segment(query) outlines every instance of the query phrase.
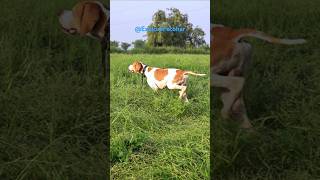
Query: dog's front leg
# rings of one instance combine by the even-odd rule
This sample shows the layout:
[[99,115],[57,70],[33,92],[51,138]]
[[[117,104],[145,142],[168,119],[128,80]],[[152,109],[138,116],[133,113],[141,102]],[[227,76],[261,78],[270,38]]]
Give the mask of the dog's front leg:
[[159,88],[154,82],[149,79],[147,79],[147,82],[150,88],[151,87],[152,88],[154,92],[158,92],[157,91]]

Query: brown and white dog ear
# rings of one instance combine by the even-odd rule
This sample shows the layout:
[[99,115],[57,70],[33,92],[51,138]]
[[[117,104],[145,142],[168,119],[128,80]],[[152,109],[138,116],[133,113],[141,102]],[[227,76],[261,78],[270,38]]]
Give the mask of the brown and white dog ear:
[[133,63],[134,71],[138,73],[139,72],[141,71],[143,67],[141,62],[140,61],[136,61]]
[[100,12],[101,10],[99,5],[93,2],[85,2],[83,3],[78,3],[73,9],[73,14],[75,18],[75,25],[78,30],[79,34],[83,36],[92,31],[95,25],[98,21],[100,17]]
[[108,21],[109,21],[110,14],[109,10],[105,9],[102,4],[101,6],[100,4],[100,17],[98,21],[94,27],[93,32],[92,30],[93,35],[94,35],[100,38],[103,38],[105,34],[105,30],[108,25]]

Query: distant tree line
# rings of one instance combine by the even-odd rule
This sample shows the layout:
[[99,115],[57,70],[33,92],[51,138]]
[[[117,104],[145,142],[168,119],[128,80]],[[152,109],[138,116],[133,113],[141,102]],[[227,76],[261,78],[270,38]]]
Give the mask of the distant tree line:
[[[145,40],[138,39],[131,43],[123,42],[111,41],[110,46],[111,52],[116,53],[191,53],[204,54],[209,53],[210,49],[208,43],[207,45],[204,39],[205,33],[201,28],[197,27],[193,27],[193,24],[188,21],[188,14],[182,14],[179,9],[175,8],[171,8],[167,9],[169,11],[168,15],[164,10],[159,10],[155,12],[152,19],[152,23],[147,28],[166,28],[171,27],[173,28],[177,27],[184,28],[184,31],[180,32],[147,32],[147,39]],[[133,48],[129,49],[132,45],[133,45]]]

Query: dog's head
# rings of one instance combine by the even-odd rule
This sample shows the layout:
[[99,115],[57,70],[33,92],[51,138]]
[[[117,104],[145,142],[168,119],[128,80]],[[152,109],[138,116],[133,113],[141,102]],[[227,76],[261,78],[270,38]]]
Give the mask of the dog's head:
[[136,73],[141,73],[143,70],[143,63],[139,61],[137,61],[133,62],[131,65],[130,64],[128,68],[129,72]]
[[59,22],[63,31],[68,34],[73,35],[78,34],[82,36],[87,35],[95,37],[99,39],[103,38],[105,34],[105,29],[107,25],[109,19],[110,13],[104,6],[101,2],[97,1],[83,1],[78,3],[74,6],[72,10],[64,10],[59,13],[58,12]]

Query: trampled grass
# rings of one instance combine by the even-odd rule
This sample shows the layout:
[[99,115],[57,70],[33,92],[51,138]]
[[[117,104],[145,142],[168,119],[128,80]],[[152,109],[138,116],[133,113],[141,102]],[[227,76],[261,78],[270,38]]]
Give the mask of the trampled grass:
[[213,94],[213,102],[212,121],[213,129],[211,136],[213,145],[212,149],[213,153],[212,169],[215,179],[309,179],[320,179],[320,107],[319,103],[320,97],[320,64],[319,55],[320,49],[319,45],[320,35],[319,31],[320,11],[319,7],[320,2],[316,0],[301,1],[297,0],[285,0],[281,1],[273,0],[264,1],[246,0],[235,1],[231,0],[211,1],[214,5],[212,11],[214,23],[222,24],[236,28],[247,27],[255,28],[278,37],[295,38],[307,38],[308,44],[292,46],[278,45],[272,45],[259,40],[247,39],[254,47],[252,62],[247,78],[246,86],[244,91],[249,115],[256,130],[254,133],[248,133],[240,130],[230,122],[222,120],[218,114],[221,106],[217,96]]
[[111,170],[112,178],[121,179],[208,179],[209,175],[209,76],[203,77],[196,77],[190,76],[189,81],[188,92],[190,103],[186,104],[178,99],[178,92],[166,89],[155,92],[148,86],[145,80],[141,85],[141,76],[137,74],[128,73],[128,66],[135,60],[139,60],[151,66],[158,67],[171,67],[205,73],[209,73],[209,55],[182,55],[178,54],[158,55],[136,54],[137,55],[115,54],[111,54],[111,154],[112,166]]

